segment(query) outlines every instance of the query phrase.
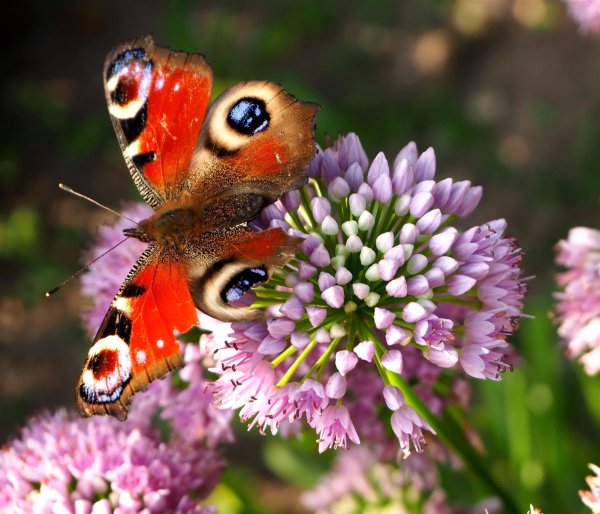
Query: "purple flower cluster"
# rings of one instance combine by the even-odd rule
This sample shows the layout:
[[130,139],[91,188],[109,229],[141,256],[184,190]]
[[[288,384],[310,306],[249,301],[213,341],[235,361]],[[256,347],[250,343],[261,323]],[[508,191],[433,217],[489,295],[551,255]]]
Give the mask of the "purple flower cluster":
[[592,32],[600,30],[600,0],[565,0],[569,12],[571,16],[583,30]]
[[146,391],[136,394],[129,412],[129,419],[142,423],[156,416],[168,424],[174,438],[191,444],[199,442],[210,447],[233,442],[231,423],[233,412],[215,408],[214,404],[215,398],[204,375],[207,368],[214,364],[206,347],[206,336],[202,335],[199,344],[192,343],[182,344],[185,365],[173,375],[151,383]]
[[199,506],[199,500],[206,497],[216,484],[222,467],[222,461],[214,449],[177,441],[165,443],[146,425],[138,425],[130,421],[122,422],[109,418],[79,419],[61,411],[51,415],[45,414],[31,420],[22,430],[20,437],[7,444],[0,453],[0,512],[58,512],[84,514],[101,514],[115,512],[130,514],[141,512],[154,513],[166,512],[212,514],[215,509]]
[[579,494],[584,504],[591,509],[594,514],[600,513],[600,467],[590,463],[589,467],[595,474],[595,476],[587,476],[586,481],[590,489],[589,491],[580,491]]
[[574,358],[578,357],[587,374],[594,375],[600,371],[600,231],[583,227],[577,227],[570,230],[567,240],[561,240],[557,245],[556,262],[568,270],[557,275],[557,282],[564,290],[555,294],[558,301],[556,309],[559,326],[558,333],[568,344],[568,355]]
[[[372,419],[352,415],[352,411],[371,413],[374,420],[387,418],[406,456],[412,447],[420,450],[425,440],[424,432],[433,430],[408,404],[393,379],[399,375],[413,383],[416,391],[435,412],[442,403],[431,391],[442,368],[460,368],[473,377],[496,379],[507,366],[508,336],[512,334],[520,319],[525,288],[520,272],[521,252],[513,239],[505,237],[506,222],[498,220],[461,231],[452,224],[473,212],[482,195],[481,187],[448,179],[435,181],[435,155],[431,148],[419,155],[413,142],[402,149],[391,165],[381,152],[370,164],[357,136],[352,133],[316,156],[308,170],[312,180],[301,190],[288,193],[280,201],[265,208],[253,225],[257,230],[276,226],[304,240],[295,260],[277,272],[266,285],[254,290],[254,307],[265,309],[269,317],[255,321],[232,323],[228,339],[214,338],[217,379],[216,388],[221,407],[239,409],[241,418],[272,432],[303,418],[317,433],[320,450],[359,442],[362,436],[356,424]],[[377,413],[376,405],[386,405],[388,414]],[[360,405],[366,389],[369,400]]]
[[386,462],[367,448],[361,446],[339,453],[331,471],[320,479],[317,487],[303,494],[303,504],[315,514],[326,514],[336,512],[350,513],[371,512],[390,512],[432,514],[463,514],[487,512],[499,512],[500,503],[493,499],[488,500],[472,509],[448,505],[445,493],[439,486],[439,479],[437,470],[430,460],[422,456],[415,456],[399,465],[395,462]]

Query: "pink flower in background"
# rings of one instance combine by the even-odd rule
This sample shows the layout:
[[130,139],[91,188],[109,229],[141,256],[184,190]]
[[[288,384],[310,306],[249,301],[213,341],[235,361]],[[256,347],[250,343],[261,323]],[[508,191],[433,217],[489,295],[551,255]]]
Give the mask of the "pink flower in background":
[[590,464],[589,467],[595,474],[594,476],[587,476],[586,481],[590,489],[589,491],[580,491],[579,494],[584,504],[591,509],[594,514],[600,513],[600,468],[594,464]]
[[558,333],[567,343],[567,352],[570,357],[578,358],[587,374],[593,375],[600,371],[600,231],[583,227],[577,227],[570,230],[567,240],[561,240],[557,245],[556,262],[568,270],[557,275],[557,283],[564,289],[554,295],[558,301],[556,308],[557,318],[560,324]]
[[596,31],[600,30],[600,0],[565,0],[569,13],[582,29],[589,31]]
[[[211,338],[215,351],[216,390],[221,407],[239,409],[242,419],[272,433],[302,418],[317,432],[320,450],[361,442],[363,437],[394,430],[404,456],[413,448],[420,450],[431,427],[406,403],[402,393],[389,382],[396,373],[409,381],[432,410],[438,413],[445,400],[432,393],[441,369],[452,368],[477,378],[498,380],[507,366],[508,338],[519,324],[525,287],[520,271],[521,251],[514,240],[505,236],[505,220],[496,220],[464,231],[453,226],[458,219],[467,217],[476,207],[482,195],[481,187],[448,179],[435,181],[435,156],[432,148],[419,155],[414,142],[404,147],[391,164],[381,152],[370,164],[357,136],[352,133],[316,156],[308,169],[312,179],[301,191],[293,191],[265,209],[252,224],[257,230],[277,226],[304,240],[296,259],[263,286],[254,290],[255,307],[265,309],[269,317],[255,321],[233,323],[227,338]],[[389,416],[386,427],[376,406],[388,407]],[[360,402],[366,395],[371,402]]]
[[132,513],[136,512],[159,513],[167,512],[209,514],[214,512],[213,508],[200,506],[199,502],[216,486],[222,467],[222,460],[214,449],[179,441],[161,442],[157,432],[150,428],[148,423],[141,425],[132,421],[120,422],[107,416],[84,420],[61,411],[54,414],[44,414],[33,419],[23,428],[19,437],[6,445],[0,453],[0,512],[45,512],[108,513],[113,512]]
[[234,438],[231,425],[233,411],[218,409],[214,406],[214,396],[205,377],[205,369],[214,364],[206,347],[205,336],[201,336],[200,342],[183,344],[184,366],[179,370],[161,380],[153,381],[146,390],[135,395],[127,417],[138,423],[147,422],[155,417],[167,422],[174,438],[191,444],[200,442],[211,447],[232,442]]
[[326,514],[338,512],[347,514],[369,512],[393,512],[402,513],[419,512],[425,514],[468,514],[483,513],[485,508],[491,513],[499,512],[500,503],[493,499],[488,500],[471,509],[449,505],[444,492],[440,487],[437,469],[430,460],[421,456],[414,456],[401,464],[383,459],[369,448],[360,446],[339,453],[331,470],[319,479],[318,485],[313,489],[304,493],[302,499],[305,507],[316,514]]

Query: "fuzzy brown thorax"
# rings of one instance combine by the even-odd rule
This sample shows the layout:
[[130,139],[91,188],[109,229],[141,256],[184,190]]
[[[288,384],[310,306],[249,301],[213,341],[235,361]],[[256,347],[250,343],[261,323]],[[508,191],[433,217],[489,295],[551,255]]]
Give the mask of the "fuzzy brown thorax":
[[133,237],[145,242],[175,242],[182,241],[189,237],[192,233],[204,232],[211,229],[202,222],[200,209],[192,205],[178,204],[165,204],[158,209],[152,216],[138,223],[137,227],[124,230],[124,234],[130,237]]

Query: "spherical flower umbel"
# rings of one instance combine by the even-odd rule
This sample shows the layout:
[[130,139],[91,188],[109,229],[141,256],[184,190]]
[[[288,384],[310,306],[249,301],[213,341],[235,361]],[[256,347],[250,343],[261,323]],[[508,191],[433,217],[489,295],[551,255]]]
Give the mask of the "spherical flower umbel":
[[555,294],[558,301],[556,308],[557,318],[560,324],[558,333],[568,344],[567,351],[568,355],[579,360],[588,374],[593,375],[600,371],[600,231],[583,227],[576,227],[571,229],[566,240],[561,240],[557,245],[556,262],[568,270],[557,275],[557,282],[564,290]]
[[9,443],[0,452],[0,512],[21,512],[132,513],[136,512],[159,513],[169,512],[180,513],[214,514],[214,508],[199,506],[199,500],[206,497],[216,484],[222,467],[222,462],[215,450],[178,441],[161,442],[157,433],[130,421],[122,422],[106,417],[84,420],[61,411],[53,415],[45,414],[30,421],[22,430],[20,437]]
[[254,307],[267,309],[267,319],[233,323],[227,341],[214,340],[216,351],[217,392],[221,406],[240,409],[241,418],[275,433],[281,425],[303,418],[317,433],[320,450],[359,442],[363,434],[356,428],[360,420],[351,414],[358,402],[354,377],[360,376],[359,384],[370,383],[378,404],[387,407],[387,415],[371,413],[375,418],[387,418],[406,456],[412,447],[420,450],[431,427],[408,403],[394,381],[398,374],[415,385],[415,390],[434,412],[441,406],[432,389],[442,368],[461,369],[475,378],[496,380],[510,364],[506,361],[507,337],[512,334],[520,319],[525,288],[520,272],[521,252],[514,240],[505,236],[505,220],[497,220],[462,231],[453,224],[473,212],[482,195],[481,187],[448,179],[435,181],[435,155],[431,148],[419,155],[413,142],[403,148],[392,163],[380,152],[370,164],[357,136],[352,133],[317,155],[309,167],[310,183],[301,190],[288,193],[279,202],[267,207],[253,224],[255,228],[279,227],[303,240],[296,258],[284,269],[278,270],[265,286],[255,289]]

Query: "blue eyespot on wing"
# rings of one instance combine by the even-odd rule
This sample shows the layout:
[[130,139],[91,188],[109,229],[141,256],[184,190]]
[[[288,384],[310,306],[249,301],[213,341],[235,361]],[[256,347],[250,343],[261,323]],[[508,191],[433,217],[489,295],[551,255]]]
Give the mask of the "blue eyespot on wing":
[[269,127],[270,117],[264,101],[258,98],[249,98],[241,98],[230,110],[227,117],[227,122],[231,128],[245,135],[253,135],[263,131]]

